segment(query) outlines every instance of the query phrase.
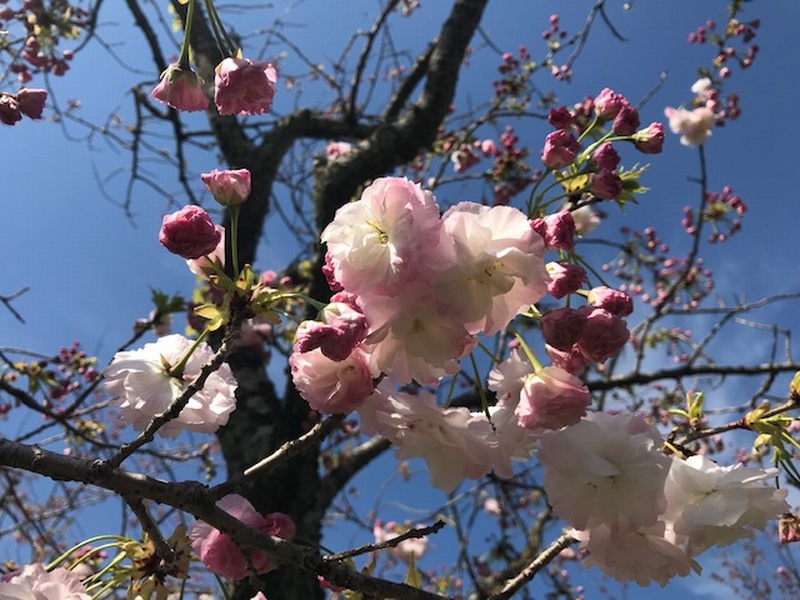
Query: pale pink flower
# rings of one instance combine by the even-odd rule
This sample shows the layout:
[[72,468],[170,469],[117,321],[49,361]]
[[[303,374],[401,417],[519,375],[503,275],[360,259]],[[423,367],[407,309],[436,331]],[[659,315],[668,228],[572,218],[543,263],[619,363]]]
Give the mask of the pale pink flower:
[[306,400],[311,408],[322,413],[346,414],[360,407],[374,389],[373,379],[364,354],[356,348],[345,360],[336,361],[325,356],[319,348],[306,352],[293,352],[289,357],[292,379],[301,396]]
[[224,206],[242,205],[247,199],[250,194],[251,188],[251,175],[250,171],[246,169],[228,170],[215,170],[208,173],[201,174],[201,179],[206,187],[212,194],[217,202]]
[[370,325],[370,332],[362,344],[369,357],[370,367],[375,378],[384,373],[396,383],[404,384],[413,381],[427,385],[436,385],[442,377],[457,373],[461,367],[456,361],[469,353],[476,343],[470,333],[459,320],[439,310],[441,298],[434,298],[425,285],[408,285],[394,297],[369,300],[368,296],[362,298],[364,312]]
[[604,524],[611,526],[626,524],[633,528],[654,525],[666,506],[664,484],[671,461],[660,450],[662,440],[656,429],[648,425],[642,416],[617,414],[591,413],[577,424],[555,431],[546,431],[541,435],[538,457],[544,469],[544,487],[554,512],[578,529],[585,529]]
[[513,409],[519,401],[520,395],[527,378],[534,370],[532,364],[519,348],[513,350],[505,360],[495,366],[490,372],[487,378],[487,387],[496,393],[498,400],[508,405]]
[[264,593],[259,591],[256,594],[251,600],[267,600],[267,598]]
[[34,563],[25,566],[21,569],[4,576],[0,583],[0,597],[4,600],[90,600],[93,596],[86,591],[77,574],[60,567],[48,572],[41,563]]
[[[192,345],[192,341],[180,335],[174,334],[159,338],[156,342],[147,344],[141,349],[116,353],[110,365],[103,370],[105,389],[112,398],[110,405],[121,409],[122,421],[133,426],[136,430],[144,430],[154,417],[166,411],[170,406],[198,376],[203,365],[210,361],[214,353],[207,344],[201,343],[191,355],[180,377],[173,376],[167,370],[178,365]],[[177,418],[168,422],[158,430],[160,435],[174,437],[185,429],[201,433],[212,433],[225,424],[236,406],[235,391],[237,385],[229,366],[223,363],[218,370],[209,375],[202,389],[193,395]]]
[[255,115],[264,114],[270,109],[275,92],[275,84],[277,80],[277,72],[272,64],[248,59],[227,57],[215,69],[215,101],[220,115]]
[[22,88],[16,95],[18,106],[21,113],[30,118],[35,119],[41,119],[48,92],[42,89],[34,89]]
[[178,211],[169,215],[164,216],[158,240],[171,252],[179,255],[186,259],[197,259],[214,251],[220,241],[221,235],[206,211],[197,205],[187,205]]
[[519,425],[528,429],[556,429],[577,423],[585,416],[590,398],[588,388],[579,378],[559,367],[552,366],[543,368],[528,376],[520,395],[520,400],[515,411]]
[[461,144],[451,155],[451,163],[452,161],[455,173],[461,173],[472,167],[480,162],[479,158],[475,153],[472,147],[466,144]]
[[[406,539],[400,542],[395,546],[388,548],[388,552],[393,556],[405,562],[416,562],[423,557],[428,548],[429,540],[427,536]],[[382,520],[378,519],[373,526],[373,534],[375,537],[375,543],[380,544],[389,541],[409,531],[412,527],[407,525],[403,526],[391,521],[384,524]]]
[[668,119],[670,128],[673,133],[681,135],[680,142],[686,146],[695,146],[703,144],[711,134],[711,130],[715,122],[715,115],[713,110],[704,106],[693,110],[689,110],[682,108],[677,109],[670,107],[665,108],[664,112]]
[[691,91],[699,97],[704,102],[710,98],[715,91],[711,79],[707,77],[704,77],[697,80],[691,87]]
[[585,236],[592,232],[599,226],[601,219],[599,215],[593,211],[590,205],[585,205],[570,211],[574,221],[576,235]]
[[790,509],[786,501],[788,490],[775,488],[766,483],[777,475],[777,469],[762,469],[745,467],[739,464],[723,468],[704,456],[696,455],[683,460],[674,457],[665,486],[667,509],[663,518],[671,523],[678,542],[686,542],[689,555],[694,556],[713,546],[725,546],[743,538],[752,538],[754,530],[764,530],[768,521],[777,519]]
[[454,262],[438,274],[434,285],[436,296],[454,318],[463,321],[471,334],[481,332],[491,335],[503,329],[517,315],[525,311],[546,294],[549,279],[543,260],[545,249],[543,239],[531,229],[527,218],[520,210],[505,206],[488,207],[463,201],[443,214],[442,245],[454,247]]
[[352,144],[345,142],[331,142],[326,145],[325,151],[327,158],[332,161],[348,153],[352,150]]
[[[210,572],[232,580],[242,580],[251,573],[243,551],[247,553],[255,574],[267,573],[276,567],[266,550],[246,549],[238,547],[230,537],[202,521],[196,521],[188,534],[194,551]],[[240,495],[233,494],[226,496],[217,502],[216,506],[249,527],[265,534],[289,540],[295,536],[295,525],[289,516],[282,513],[271,513],[265,516],[258,513],[249,501]]]
[[598,566],[603,573],[625,583],[633,581],[644,587],[655,581],[663,587],[673,576],[687,576],[693,571],[700,574],[701,568],[681,547],[670,542],[664,536],[664,523],[660,521],[653,525],[635,528],[622,524],[612,526],[602,523],[586,531],[569,531],[571,535],[580,541],[580,549],[585,551],[584,566]]
[[402,178],[389,177],[375,180],[363,193],[359,201],[347,204],[337,210],[335,218],[322,232],[321,240],[327,244],[333,278],[349,292],[357,294],[367,290],[372,294],[393,295],[407,282],[419,278],[428,253],[439,243],[439,210],[431,193],[423,190],[419,185]]
[[575,345],[567,350],[562,350],[546,344],[545,349],[553,365],[561,368],[573,374],[580,375],[592,362],[584,356]]
[[202,87],[202,81],[198,75],[190,69],[183,69],[179,63],[173,63],[162,73],[160,81],[151,92],[151,96],[157,100],[177,110],[190,111],[199,111],[208,109],[208,99]]
[[482,154],[486,157],[490,157],[498,155],[498,151],[495,141],[488,139],[480,142],[480,149]]
[[449,493],[465,478],[478,479],[491,471],[491,464],[487,456],[485,440],[486,427],[472,421],[473,416],[467,408],[442,408],[437,405],[435,395],[421,389],[417,395],[393,391],[384,381],[359,409],[362,431],[368,435],[380,434],[393,442],[397,459],[423,458],[427,463],[431,485]]

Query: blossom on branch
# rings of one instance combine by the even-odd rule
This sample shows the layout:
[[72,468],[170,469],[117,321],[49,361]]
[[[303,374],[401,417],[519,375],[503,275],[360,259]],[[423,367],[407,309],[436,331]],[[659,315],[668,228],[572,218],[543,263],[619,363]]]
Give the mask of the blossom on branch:
[[232,206],[244,204],[250,194],[251,188],[251,175],[250,171],[246,169],[226,170],[219,170],[215,169],[210,172],[201,174],[201,179],[205,186],[212,194],[217,202],[224,206]]
[[[174,334],[159,338],[156,342],[145,344],[143,348],[131,351],[117,352],[112,361],[103,371],[105,389],[112,398],[110,405],[121,409],[121,419],[141,431],[145,429],[155,416],[164,413],[200,373],[202,367],[212,359],[214,353],[206,343],[200,343],[189,358],[180,374],[174,374],[169,371],[181,363],[194,342],[180,335]],[[212,433],[227,422],[236,405],[234,393],[237,385],[229,366],[223,363],[218,370],[209,375],[200,391],[193,395],[176,419],[169,421],[158,430],[159,434],[173,438],[184,429],[201,433]]]
[[159,235],[159,240],[169,251],[186,259],[197,259],[203,256],[214,252],[221,238],[221,234],[206,211],[197,205],[187,205],[178,211],[163,217],[162,225]]
[[277,80],[277,72],[272,64],[248,59],[228,57],[218,64],[215,70],[215,103],[221,115],[257,115],[266,113],[270,109],[275,92],[275,84]]
[[[210,572],[237,581],[245,578],[251,574],[250,564],[254,574],[266,573],[274,569],[276,565],[266,551],[258,549],[242,549],[228,536],[203,521],[196,521],[189,532],[193,550]],[[283,513],[271,513],[264,516],[257,512],[247,499],[235,493],[224,497],[215,505],[251,528],[266,534],[288,540],[293,538],[296,531],[295,524],[289,516]]]
[[207,110],[209,102],[202,87],[203,80],[191,69],[185,69],[178,63],[173,63],[162,73],[160,81],[151,92],[151,96],[157,100],[175,109],[189,112]]
[[25,566],[21,569],[5,575],[0,581],[0,598],[7,600],[90,600],[93,596],[88,593],[77,574],[60,567],[48,572],[41,563],[33,563]]

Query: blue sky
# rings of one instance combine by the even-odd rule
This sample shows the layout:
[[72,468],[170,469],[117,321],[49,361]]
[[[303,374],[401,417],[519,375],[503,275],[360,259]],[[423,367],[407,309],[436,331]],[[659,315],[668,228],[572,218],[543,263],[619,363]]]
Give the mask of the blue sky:
[[[23,348],[49,354],[75,340],[105,361],[130,333],[133,322],[149,312],[150,287],[189,295],[194,280],[180,259],[166,252],[156,240],[162,214],[175,209],[144,185],[134,189],[133,221],[99,192],[98,177],[110,195],[119,200],[124,192],[129,155],[116,152],[97,136],[90,144],[67,140],[55,123],[24,121],[15,127],[2,127],[5,150],[0,170],[6,189],[3,205],[4,233],[0,244],[5,260],[0,294],[7,295],[26,285],[32,289],[13,304],[28,322],[20,325],[6,310],[0,310],[0,347]],[[800,5],[793,0],[749,3],[748,11],[761,19],[758,42],[761,49],[753,69],[734,72],[728,87],[741,95],[742,120],[715,131],[706,148],[712,190],[730,184],[749,206],[743,232],[724,245],[707,249],[704,255],[717,276],[717,294],[731,303],[736,293],[751,300],[774,293],[800,291],[797,236],[798,210],[794,190],[795,152],[800,126],[794,110],[800,90],[795,76],[800,70],[796,25],[800,20]],[[666,83],[642,111],[642,123],[663,119],[663,107],[689,101],[697,67],[710,63],[710,47],[686,44],[687,33],[710,17],[724,21],[725,2],[684,0],[655,3],[639,1],[627,12],[618,1],[608,3],[609,16],[629,42],[617,43],[600,21],[579,63],[572,83],[552,85],[562,102],[569,105],[608,86],[638,102],[666,71]],[[109,3],[100,34],[134,71],[122,68],[95,45],[84,50],[65,78],[52,81],[60,103],[79,97],[82,117],[100,122],[116,111],[129,120],[132,102],[128,90],[135,81],[157,78],[120,3]],[[669,135],[663,156],[654,157],[644,183],[652,188],[638,207],[631,207],[625,221],[640,228],[655,222],[665,238],[676,240],[675,247],[689,242],[678,230],[682,206],[696,202],[697,151],[683,147]],[[276,2],[247,19],[265,26],[282,13],[292,39],[319,62],[338,56],[347,34],[357,26],[366,27],[377,2],[356,0],[343,12],[339,2]],[[526,43],[535,59],[543,53],[541,37],[549,14],[560,11],[562,26],[571,33],[580,28],[591,2],[491,3],[484,28],[504,50],[512,51]],[[460,108],[488,95],[498,58],[487,51],[474,56],[465,70],[457,102]],[[413,20],[396,25],[396,44],[419,42],[436,28],[440,6],[433,0],[426,0]],[[257,269],[280,268],[289,256],[278,219],[270,220]],[[735,341],[718,349],[720,360],[747,360],[755,344]],[[792,327],[796,322],[796,305],[772,308],[762,316]],[[517,129],[534,144],[550,131],[546,123],[531,119]],[[716,591],[690,581],[677,584],[688,598],[716,598]],[[190,168],[199,173],[219,166],[214,155],[192,155]],[[281,89],[274,104],[278,113],[292,109],[294,97]],[[163,188],[179,193],[177,181],[153,165]],[[470,189],[454,186],[440,191],[449,200],[461,200]],[[31,424],[18,416],[4,427],[12,434]],[[652,589],[643,598],[672,598],[676,592]],[[615,216],[601,226],[611,233],[622,221]],[[419,486],[405,486],[410,500],[419,501]],[[365,486],[383,480],[385,474],[363,476]],[[444,500],[439,494],[424,500],[429,508]],[[626,165],[643,158],[632,153],[622,157]],[[282,51],[277,43],[267,50],[267,57]],[[69,124],[71,135],[81,136],[81,128]],[[301,101],[313,98],[310,84]]]

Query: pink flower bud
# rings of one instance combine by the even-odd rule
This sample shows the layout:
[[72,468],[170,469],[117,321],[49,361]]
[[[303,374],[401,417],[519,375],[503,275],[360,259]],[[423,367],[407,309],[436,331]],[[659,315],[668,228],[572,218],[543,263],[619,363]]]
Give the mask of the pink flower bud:
[[606,200],[613,200],[617,198],[622,194],[623,188],[623,183],[618,173],[605,169],[591,175],[590,189],[591,193],[598,198]]
[[581,336],[587,320],[586,315],[572,308],[566,307],[549,311],[542,317],[541,323],[542,333],[546,344],[558,350],[568,352]]
[[531,221],[531,226],[544,240],[545,244],[549,249],[566,250],[572,250],[574,246],[575,222],[571,212],[568,210],[563,210],[543,218],[538,218]]
[[0,97],[0,122],[1,122],[7,125],[14,125],[22,119],[22,115],[16,98],[10,95],[2,94]]
[[159,236],[159,241],[171,252],[179,255],[186,259],[195,259],[213,252],[221,239],[221,235],[205,210],[195,205],[189,205],[176,212],[163,218],[162,225]]
[[251,175],[250,171],[246,169],[230,170],[215,170],[208,173],[201,174],[201,179],[206,187],[213,195],[216,201],[223,206],[233,206],[243,204],[247,199],[251,190]]
[[635,133],[633,139],[635,146],[639,151],[645,154],[657,154],[662,152],[665,135],[664,129],[662,124],[658,122],[653,122],[647,127]]
[[352,306],[346,303],[330,303],[322,312],[323,322],[315,321],[303,321],[296,332],[295,351],[306,352],[319,348],[325,356],[335,361],[346,360],[357,344],[363,340],[366,336],[368,328],[366,317]]
[[548,121],[555,129],[568,129],[572,124],[574,120],[573,116],[565,106],[563,106],[556,108],[551,108],[549,112]]
[[589,360],[596,363],[601,363],[621,350],[631,337],[625,322],[618,316],[602,308],[583,307],[578,311],[586,316],[586,321],[581,333],[580,339],[576,343],[579,350]]
[[190,111],[201,111],[208,109],[208,100],[202,87],[202,81],[197,74],[190,69],[183,69],[179,63],[173,63],[162,73],[160,81],[152,91],[151,96],[157,100],[177,110]]
[[515,410],[519,426],[529,429],[556,429],[577,423],[584,416],[590,399],[588,388],[579,378],[562,368],[553,366],[546,367],[527,377],[520,395],[520,400]]
[[33,119],[41,119],[44,106],[48,94],[46,90],[38,89],[33,89],[23,88],[16,94],[19,110],[25,115]]
[[632,314],[634,308],[632,297],[625,292],[604,286],[598,286],[589,291],[587,300],[590,305],[595,307],[604,309],[620,317],[624,317]]
[[613,124],[613,131],[619,135],[626,136],[632,136],[640,126],[640,121],[638,111],[634,108],[630,106],[623,106],[614,119]]
[[619,155],[610,142],[604,142],[597,147],[592,154],[591,160],[598,170],[605,170],[613,171],[620,165],[620,159]]
[[615,92],[609,88],[604,88],[594,100],[594,109],[598,117],[607,120],[615,119],[621,109],[629,104],[625,97]]
[[572,163],[580,150],[580,145],[572,134],[564,130],[557,130],[547,135],[541,156],[542,162],[548,167],[552,169],[557,169],[565,167]]
[[580,289],[582,285],[588,281],[586,273],[584,269],[578,265],[572,264],[563,264],[556,262],[551,262],[546,265],[547,271],[551,277],[551,281],[547,284],[548,291],[554,298],[559,299]]
[[264,114],[270,109],[275,92],[275,84],[277,80],[277,73],[272,64],[245,59],[233,58],[226,58],[215,68],[215,100],[219,113],[223,115],[251,115]]

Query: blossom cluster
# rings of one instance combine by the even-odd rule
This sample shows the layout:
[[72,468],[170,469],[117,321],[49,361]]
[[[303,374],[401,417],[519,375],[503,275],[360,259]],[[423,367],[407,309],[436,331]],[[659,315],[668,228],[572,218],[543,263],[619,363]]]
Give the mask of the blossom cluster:
[[41,119],[47,95],[47,90],[22,88],[15,95],[7,92],[0,92],[0,123],[8,125],[13,125],[22,120],[23,116],[33,119]]
[[712,546],[726,546],[740,539],[749,537],[788,510],[787,491],[764,485],[765,481],[776,476],[777,469],[765,470],[741,466],[721,467],[702,455],[688,457],[666,456],[661,449],[663,441],[657,430],[638,415],[591,413],[573,426],[541,434],[537,456],[544,469],[544,487],[554,511],[575,529],[570,534],[580,541],[587,565],[595,565],[614,578],[646,585],[654,581],[664,585],[671,577],[701,570],[694,558]]

